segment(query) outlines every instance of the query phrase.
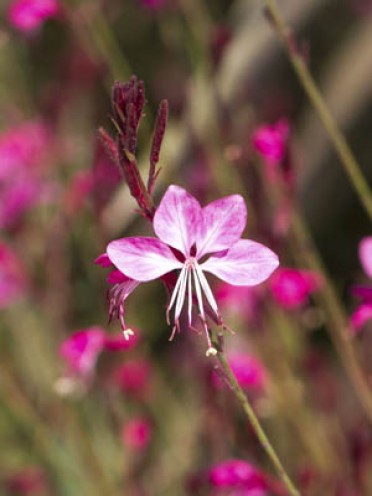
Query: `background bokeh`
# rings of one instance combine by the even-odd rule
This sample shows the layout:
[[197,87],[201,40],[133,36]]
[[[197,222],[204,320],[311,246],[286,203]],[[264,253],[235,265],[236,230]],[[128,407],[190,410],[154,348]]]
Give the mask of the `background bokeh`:
[[[115,80],[126,81],[134,74],[145,83],[147,103],[139,134],[136,162],[146,178],[152,132],[160,100],[169,101],[169,119],[160,158],[161,170],[153,197],[158,203],[168,184],[181,184],[204,204],[221,196],[240,193],[248,205],[247,237],[263,242],[279,254],[283,267],[312,271],[319,279],[295,304],[286,305],[269,282],[251,291],[236,294],[212,280],[225,319],[237,335],[226,334],[226,352],[232,364],[240,352],[250,359],[235,370],[283,462],[304,494],[348,496],[372,495],[372,413],[358,400],[372,391],[372,343],[370,323],[349,337],[368,390],[357,393],[353,366],[335,337],[359,303],[351,291],[352,284],[369,282],[358,257],[358,242],[370,233],[370,220],[344,171],[316,111],[312,107],[260,0],[64,0],[24,13],[33,1],[1,0],[0,11],[0,495],[109,496],[257,495],[286,494],[235,400],[212,359],[206,358],[204,338],[186,329],[171,342],[165,316],[166,292],[160,281],[141,285],[126,301],[126,322],[137,331],[132,344],[122,343],[120,325],[115,319],[108,324],[108,272],[93,263],[113,238],[135,235],[154,235],[150,223],[140,215],[119,170],[106,153],[97,132],[101,126],[114,136],[110,91]],[[278,0],[279,8],[330,109],[345,134],[367,180],[372,181],[372,2],[368,0]],[[241,482],[224,487],[213,482],[212,468],[231,458],[245,460],[268,477],[262,488]],[[288,126],[284,150],[273,178],[253,139],[257,130],[280,122]],[[303,237],[291,225],[294,211],[308,231]],[[306,250],[320,254],[327,274],[313,264]],[[78,330],[83,332],[65,353],[61,349]],[[337,303],[328,295],[324,277],[332,283]]]

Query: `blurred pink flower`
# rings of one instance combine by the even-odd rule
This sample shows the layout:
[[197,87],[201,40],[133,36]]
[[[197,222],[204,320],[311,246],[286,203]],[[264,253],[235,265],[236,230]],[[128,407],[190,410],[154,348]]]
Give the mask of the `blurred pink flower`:
[[20,172],[29,172],[30,168],[39,167],[43,161],[50,145],[50,133],[46,125],[36,119],[8,129],[0,133],[0,181],[13,177]]
[[290,310],[297,308],[305,304],[308,300],[310,295],[322,287],[322,279],[320,275],[314,272],[303,270],[281,268],[273,275],[268,284],[274,299],[284,308]]
[[56,186],[41,176],[41,170],[50,147],[51,136],[46,126],[39,121],[34,120],[9,129],[0,134],[0,228],[10,228],[19,222],[23,215],[30,209],[36,205],[50,201],[55,198]]
[[0,228],[6,229],[10,228],[18,223],[25,213],[35,206],[45,203],[50,202],[53,196],[56,191],[56,187],[51,183],[35,178],[29,177],[24,174],[20,174],[16,179],[5,184],[0,184]]
[[116,351],[130,349],[137,344],[137,339],[125,340],[120,335],[120,341],[117,336],[109,336],[104,329],[100,327],[91,327],[86,329],[80,330],[74,333],[61,344],[59,352],[61,357],[65,360],[69,373],[76,375],[82,378],[90,378],[94,372],[98,358],[103,350]]
[[[352,293],[362,299],[362,302],[353,313],[350,318],[350,324],[352,329],[355,334],[360,332],[365,323],[372,318],[372,285],[359,285],[352,288]],[[365,273],[370,278],[372,278],[372,236],[364,237],[359,244],[359,256],[360,262]]]
[[262,391],[264,388],[266,383],[267,377],[266,371],[264,365],[255,357],[247,353],[239,352],[227,353],[227,358],[233,372],[240,386],[244,389],[249,390]]
[[56,0],[13,0],[8,7],[8,18],[10,23],[19,30],[26,33],[32,32],[40,28],[45,21],[50,18],[56,17],[60,10],[59,2]]
[[4,485],[6,488],[6,494],[15,494],[24,496],[45,494],[49,493],[48,483],[46,475],[40,468],[31,466],[13,473],[5,478]]
[[159,9],[165,6],[167,0],[140,0],[140,3],[145,7],[149,9],[153,9],[154,10]]
[[133,451],[139,452],[143,452],[147,449],[152,437],[152,427],[150,423],[146,418],[141,417],[137,417],[128,421],[123,425],[122,430],[122,436],[123,444],[129,449]]
[[256,151],[269,163],[273,165],[279,164],[284,159],[289,133],[289,125],[287,119],[282,119],[271,125],[264,125],[257,128],[253,134],[253,145]]
[[251,491],[245,494],[256,494],[252,491],[265,491],[267,484],[264,475],[255,467],[251,464],[243,460],[235,459],[231,459],[218,464],[209,470],[208,477],[209,482],[213,487],[221,489],[237,488],[247,491]]
[[254,323],[258,320],[260,312],[260,305],[263,294],[260,286],[252,287],[234,286],[221,282],[223,283],[218,284],[216,291],[216,299],[221,309],[234,312],[243,316],[250,322]]
[[78,331],[73,334],[62,343],[59,351],[61,357],[65,360],[68,367],[71,372],[83,377],[89,377],[94,371],[98,357],[104,348],[106,334],[103,328],[97,327],[92,327],[87,329]]
[[115,386],[125,393],[137,399],[141,399],[147,396],[151,389],[151,379],[153,372],[151,362],[145,359],[130,359],[115,369],[111,379],[111,384]]
[[25,268],[14,251],[8,246],[4,242],[0,241],[0,310],[10,305],[21,297],[27,291],[28,283]]
[[153,226],[158,238],[140,237],[124,238],[110,242],[107,248],[107,254],[111,262],[126,276],[132,280],[143,282],[154,280],[179,268],[180,272],[167,309],[167,317],[174,308],[174,323],[171,339],[176,331],[180,331],[179,319],[187,294],[188,306],[188,325],[192,328],[192,296],[194,287],[200,316],[203,324],[208,344],[207,354],[215,354],[216,350],[212,346],[206,321],[206,314],[204,308],[203,295],[217,321],[221,322],[218,307],[204,272],[211,273],[230,284],[240,286],[253,286],[265,281],[278,266],[278,258],[271,250],[259,243],[241,238],[246,222],[246,208],[243,198],[239,195],[233,195],[215,201],[202,208],[197,200],[182,188],[172,185],[166,191],[154,216]]

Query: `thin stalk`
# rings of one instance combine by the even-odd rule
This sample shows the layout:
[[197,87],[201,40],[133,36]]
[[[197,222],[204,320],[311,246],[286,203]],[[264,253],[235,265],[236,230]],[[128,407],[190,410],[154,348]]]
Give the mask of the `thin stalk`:
[[328,323],[327,328],[334,346],[337,351],[344,368],[354,388],[355,393],[368,418],[372,423],[372,391],[362,370],[359,361],[355,348],[352,342],[352,332],[346,315],[339,300],[337,293],[313,244],[304,222],[298,213],[294,211],[292,219],[292,236],[294,243],[296,252],[300,253],[302,259],[310,269],[322,274],[324,281],[324,285],[318,296],[314,295],[315,299],[319,300],[319,305],[324,309]]
[[360,200],[371,220],[372,220],[372,192],[351,149],[335,119],[331,113],[313,78],[301,53],[298,48],[290,30],[285,23],[278,8],[276,0],[262,0],[266,7],[268,16],[272,24],[285,47],[290,61],[309,99],[317,112],[320,119],[337,153],[341,163],[351,182]]
[[297,489],[285,470],[278,456],[261,425],[259,420],[250,404],[248,399],[244,392],[238,383],[236,378],[223,352],[219,350],[217,357],[222,368],[226,376],[226,378],[231,388],[249,420],[251,425],[254,430],[261,445],[267,454],[275,468],[280,478],[291,496],[300,496],[300,493]]

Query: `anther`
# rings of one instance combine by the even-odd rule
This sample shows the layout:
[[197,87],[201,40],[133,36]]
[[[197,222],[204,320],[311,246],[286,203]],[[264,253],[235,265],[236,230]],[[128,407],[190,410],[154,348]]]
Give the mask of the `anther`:
[[216,356],[218,352],[217,353],[217,349],[213,347],[209,347],[206,352],[206,357],[211,357],[212,355],[212,357]]
[[134,335],[134,331],[131,329],[127,329],[123,330],[123,333],[124,339],[128,341],[132,335],[133,337]]

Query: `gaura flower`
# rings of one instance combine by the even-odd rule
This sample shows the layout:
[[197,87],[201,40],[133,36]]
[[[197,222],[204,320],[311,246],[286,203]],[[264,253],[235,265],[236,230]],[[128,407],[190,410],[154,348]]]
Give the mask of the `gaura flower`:
[[18,29],[26,33],[32,32],[36,30],[48,19],[54,17],[59,13],[60,7],[57,0],[14,0],[10,5],[8,11],[8,17],[11,24]]
[[264,491],[267,487],[264,475],[253,465],[243,460],[237,459],[232,459],[217,464],[211,468],[208,475],[209,483],[213,487],[221,489],[239,488],[243,488],[247,490],[260,490]]
[[[352,293],[363,301],[358,306],[351,316],[350,321],[351,328],[355,334],[359,332],[367,321],[372,319],[372,285],[357,285],[352,288]],[[360,262],[365,273],[370,278],[372,278],[372,236],[369,236],[362,239],[359,245],[359,256]]]
[[261,244],[241,237],[246,224],[247,213],[243,198],[239,195],[232,195],[212,202],[202,208],[197,200],[181,187],[171,185],[164,195],[154,215],[153,224],[154,230],[158,238],[144,237],[129,237],[112,241],[107,247],[107,255],[110,262],[130,280],[145,282],[157,279],[175,270],[180,270],[167,309],[168,322],[172,310],[174,323],[171,338],[180,330],[179,318],[187,296],[188,325],[192,328],[192,309],[194,293],[199,315],[206,335],[208,344],[207,355],[215,355],[216,351],[212,346],[207,325],[205,304],[209,306],[209,310],[218,323],[222,323],[217,304],[205,274],[210,273],[230,284],[238,286],[253,286],[265,281],[278,266],[278,257],[268,248]]
[[315,272],[307,270],[301,270],[289,268],[280,268],[273,276],[269,283],[269,288],[273,297],[281,307],[288,310],[292,310],[301,306],[308,302],[310,294],[322,288],[323,282],[321,276]]
[[256,151],[269,163],[273,165],[279,164],[284,159],[287,143],[289,132],[289,125],[287,119],[282,119],[271,125],[263,125],[257,128],[254,133],[252,138],[253,140],[253,145]]
[[122,440],[125,446],[129,449],[134,452],[145,452],[151,440],[152,434],[152,427],[150,423],[146,418],[142,417],[135,417],[125,423],[122,428],[121,434]]
[[[267,374],[264,366],[261,361],[252,355],[245,352],[231,352],[233,353],[228,353],[227,358],[231,368],[238,382],[242,389],[259,392],[263,392],[267,381]],[[216,379],[216,386],[222,384],[221,380],[216,373],[216,375],[212,377]]]

